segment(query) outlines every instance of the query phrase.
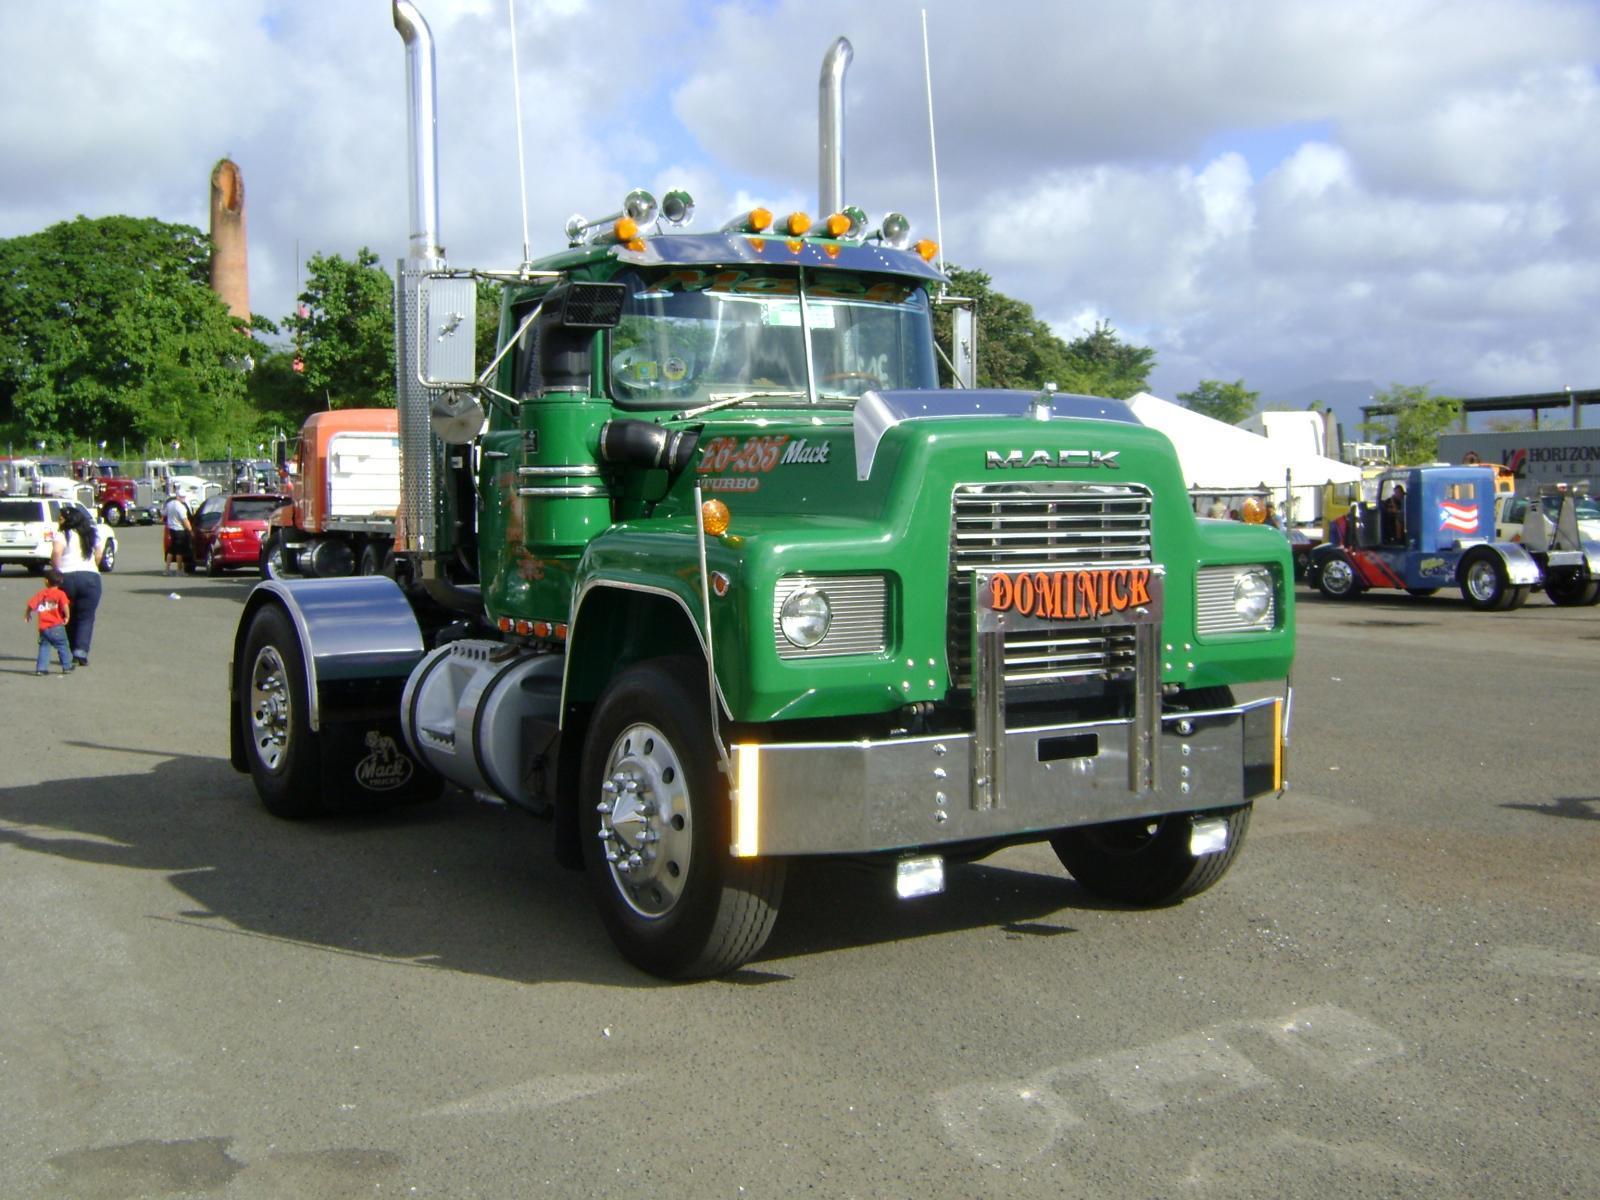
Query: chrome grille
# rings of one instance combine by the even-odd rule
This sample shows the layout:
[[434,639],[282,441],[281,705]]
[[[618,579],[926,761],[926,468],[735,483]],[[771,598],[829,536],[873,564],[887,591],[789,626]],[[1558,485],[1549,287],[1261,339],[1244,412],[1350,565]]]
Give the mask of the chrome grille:
[[[1054,571],[1090,567],[1152,565],[1151,493],[1141,485],[1037,481],[1024,483],[957,485],[952,498],[948,647],[956,683],[965,686],[971,680],[972,576],[979,569]],[[1005,679],[1008,684],[1039,683],[1128,674],[1135,666],[1133,626],[1065,623],[1055,628],[1020,630],[1005,635]]]
[[[780,577],[775,588],[773,612],[773,627],[778,657],[784,660],[822,656],[881,653],[885,649],[886,583],[883,575],[796,575]],[[796,591],[809,588],[826,594],[833,615],[827,633],[818,645],[805,649],[793,645],[781,632],[780,614],[784,603]]]

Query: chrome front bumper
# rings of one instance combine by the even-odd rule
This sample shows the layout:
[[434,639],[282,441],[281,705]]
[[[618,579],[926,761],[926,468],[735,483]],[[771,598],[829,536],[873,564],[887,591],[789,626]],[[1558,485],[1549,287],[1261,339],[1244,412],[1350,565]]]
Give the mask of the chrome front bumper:
[[[972,733],[830,743],[738,743],[732,748],[734,837],[732,851],[737,856],[865,853],[1041,834],[1063,828],[1160,814],[1234,806],[1282,788],[1283,700],[1273,697],[1229,708],[1163,714],[1156,747],[1141,747],[1137,721],[1118,720],[1010,730],[1003,733],[1003,788],[993,789],[986,772],[973,772],[974,756],[984,749]],[[1142,760],[1154,768],[1147,787],[1134,786],[1129,767]]]

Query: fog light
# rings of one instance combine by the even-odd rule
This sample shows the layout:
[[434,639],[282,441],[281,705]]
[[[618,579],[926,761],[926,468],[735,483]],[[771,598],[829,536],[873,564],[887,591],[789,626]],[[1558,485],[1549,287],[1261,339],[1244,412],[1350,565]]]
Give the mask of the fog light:
[[1220,818],[1194,819],[1192,824],[1189,848],[1190,856],[1197,857],[1220,852],[1226,849],[1228,842],[1228,829],[1227,820]]
[[814,647],[824,639],[831,624],[832,612],[826,593],[807,588],[797,590],[785,599],[780,612],[780,628],[785,638],[798,648],[807,649]]
[[945,888],[944,860],[941,855],[900,858],[896,864],[896,893],[901,900],[942,893]]

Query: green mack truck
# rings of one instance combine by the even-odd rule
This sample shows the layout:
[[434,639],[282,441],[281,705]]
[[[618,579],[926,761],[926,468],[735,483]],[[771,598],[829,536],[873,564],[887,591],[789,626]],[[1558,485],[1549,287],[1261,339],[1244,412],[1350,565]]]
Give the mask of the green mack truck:
[[[842,38],[822,73],[821,221],[752,209],[711,233],[685,233],[692,200],[635,193],[612,218],[569,221],[566,249],[508,272],[452,269],[438,241],[432,35],[411,2],[393,0],[394,22],[408,48],[412,236],[396,285],[402,474],[394,576],[266,580],[252,592],[238,628],[230,672],[232,759],[275,815],[302,818],[436,795],[445,782],[552,818],[555,859],[583,872],[608,931],[627,960],[666,978],[720,974],[755,956],[771,932],[791,860],[840,855],[880,863],[902,898],[941,891],[946,867],[1020,842],[1047,841],[1081,886],[1124,904],[1167,905],[1215,884],[1239,853],[1254,799],[1281,789],[1293,630],[1291,552],[1276,530],[1195,519],[1171,443],[1114,399],[939,386],[932,314],[945,280],[902,216],[871,223],[843,201]],[[499,354],[480,371],[472,356],[476,279],[503,282]],[[1236,704],[1234,685],[1265,682],[1268,699]],[[963,372],[971,375],[972,326],[963,322]]]

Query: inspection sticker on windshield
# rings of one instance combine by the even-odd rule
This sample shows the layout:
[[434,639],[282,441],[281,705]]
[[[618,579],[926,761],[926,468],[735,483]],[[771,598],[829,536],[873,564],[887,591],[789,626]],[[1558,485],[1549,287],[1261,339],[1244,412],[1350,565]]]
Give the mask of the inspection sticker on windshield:
[[974,574],[975,606],[980,629],[988,630],[1040,623],[1077,622],[1135,624],[1160,621],[1163,573],[1151,566],[1040,571],[979,571]]

